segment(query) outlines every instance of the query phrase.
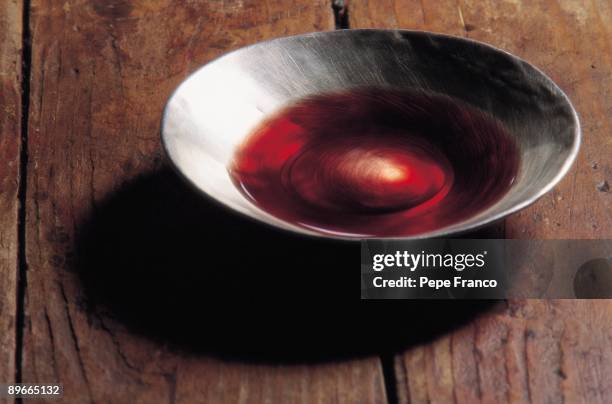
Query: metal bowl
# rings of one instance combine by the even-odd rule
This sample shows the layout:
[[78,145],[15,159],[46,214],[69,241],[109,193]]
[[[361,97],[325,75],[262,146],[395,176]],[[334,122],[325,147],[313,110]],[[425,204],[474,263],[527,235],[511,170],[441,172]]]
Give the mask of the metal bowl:
[[407,238],[445,237],[489,224],[530,205],[551,189],[566,174],[577,154],[581,137],[578,117],[567,96],[541,71],[517,57],[488,45],[471,40],[433,33],[401,30],[341,30],[281,38],[263,42],[231,52],[197,70],[178,87],[167,103],[162,120],[162,141],[169,158],[181,174],[198,190],[237,212],[271,225],[299,233],[334,238],[346,237],[325,235],[288,223],[265,212],[248,200],[234,185],[227,170],[236,149],[262,120],[292,102],[309,95],[367,86],[379,86],[433,91],[455,97],[495,116],[517,140],[520,156],[519,173],[511,189],[497,202],[463,221]]

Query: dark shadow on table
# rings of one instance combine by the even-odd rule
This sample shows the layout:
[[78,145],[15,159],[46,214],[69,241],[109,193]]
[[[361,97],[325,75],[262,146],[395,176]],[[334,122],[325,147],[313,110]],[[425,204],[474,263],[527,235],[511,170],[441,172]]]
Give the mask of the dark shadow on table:
[[84,285],[89,308],[99,315],[110,316],[133,331],[180,349],[240,360],[285,362],[326,360],[371,354],[387,354],[430,339],[459,325],[493,305],[484,301],[360,301],[360,248],[358,243],[335,242],[300,236],[268,227],[237,215],[196,193],[168,168],[142,176],[127,184],[98,205],[89,220],[80,227],[75,263]]

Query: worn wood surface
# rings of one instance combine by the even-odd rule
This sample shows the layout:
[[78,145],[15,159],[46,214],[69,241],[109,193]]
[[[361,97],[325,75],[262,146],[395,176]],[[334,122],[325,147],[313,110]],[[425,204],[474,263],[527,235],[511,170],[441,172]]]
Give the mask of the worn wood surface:
[[[141,234],[127,227],[166,206],[150,202],[171,192],[159,143],[159,118],[164,101],[175,86],[194,68],[229,50],[267,38],[333,28],[333,16],[329,1],[125,1],[69,1],[31,0],[29,11],[32,51],[27,138],[27,172],[25,240],[26,271],[22,350],[17,356],[18,240],[21,112],[22,2],[13,0],[0,4],[0,221],[0,382],[22,381],[64,383],[65,402],[381,402],[572,402],[607,403],[612,395],[612,303],[608,301],[512,301],[499,305],[460,328],[381,361],[377,356],[309,362],[271,364],[210,356],[161,338],[151,339],[111,311],[91,309],[91,285],[84,287],[78,248],[88,221],[97,216],[111,223],[101,227],[123,243],[110,243],[104,259],[117,253],[118,261],[104,261],[95,268],[127,286],[105,291],[107,296],[120,295],[119,303],[135,303],[125,296],[139,284],[123,272],[141,257],[125,256],[112,248],[128,246],[132,236]],[[612,180],[610,126],[612,102],[608,95],[611,75],[612,7],[604,0],[585,2],[564,1],[350,0],[347,23],[352,27],[394,27],[431,30],[483,40],[523,57],[548,73],[572,99],[581,117],[584,139],[579,160],[563,182],[542,200],[506,221],[505,236],[520,238],[612,238],[612,193],[599,190],[597,185]],[[134,291],[155,309],[162,306],[154,292]],[[258,332],[254,329],[240,329],[239,338],[250,339]],[[110,280],[101,276],[89,281],[104,289]],[[207,322],[207,313],[194,313],[194,322]],[[147,253],[146,241],[135,250]],[[146,306],[137,308],[136,315],[146,314]],[[139,218],[121,225],[132,214]]]
[[[505,231],[509,238],[612,238],[612,195],[597,188],[604,181],[612,182],[612,138],[609,133],[612,111],[610,84],[612,77],[612,4],[607,1],[580,2],[561,0],[517,1],[433,0],[351,0],[349,11],[350,28],[385,27],[437,31],[484,41],[516,54],[542,69],[569,95],[580,115],[583,133],[582,149],[575,165],[558,187],[535,204],[506,220]],[[401,403],[462,402],[608,403],[612,397],[612,301],[514,301],[431,343],[416,347],[396,357],[397,395]]]
[[[33,0],[31,6],[32,68],[28,146],[29,152],[27,203],[27,279],[26,318],[22,370],[25,382],[63,382],[66,402],[326,402],[385,401],[382,376],[378,358],[309,366],[240,364],[179,352],[130,332],[117,321],[89,312],[85,292],[72,268],[75,244],[83,220],[95,212],[100,201],[134,177],[153,171],[163,164],[159,138],[159,123],[163,105],[173,88],[194,68],[231,49],[272,37],[333,28],[333,14],[329,3],[321,1],[229,1],[55,1]],[[206,316],[192,318],[195,322],[206,321]]]
[[20,176],[21,114],[21,60],[22,38],[22,5],[20,0],[2,2],[0,6],[0,380],[4,383],[13,382],[15,377],[15,360],[16,338],[18,255],[18,210],[19,206],[18,195]]

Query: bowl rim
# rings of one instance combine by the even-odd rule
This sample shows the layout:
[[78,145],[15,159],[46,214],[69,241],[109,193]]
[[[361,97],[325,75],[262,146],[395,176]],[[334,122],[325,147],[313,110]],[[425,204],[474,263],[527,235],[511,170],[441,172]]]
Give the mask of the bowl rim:
[[[398,29],[360,28],[358,29],[342,29],[318,31],[268,39],[234,49],[210,60],[202,65],[182,79],[168,97],[162,112],[160,126],[160,136],[163,151],[167,156],[174,171],[191,187],[198,193],[219,206],[223,207],[232,213],[273,229],[307,237],[340,241],[359,242],[366,239],[397,240],[418,240],[434,238],[449,238],[476,230],[493,224],[533,204],[550,191],[565,177],[576,160],[579,152],[582,140],[582,131],[579,117],[575,107],[565,92],[545,73],[541,69],[529,62],[505,50],[484,42],[470,38],[423,30]],[[291,229],[256,218],[229,206],[201,188],[188,177],[178,165],[174,159],[168,143],[168,136],[165,131],[165,125],[169,111],[169,106],[174,97],[189,80],[211,64],[218,62],[231,55],[248,49],[267,44],[301,38],[332,35],[350,35],[351,32],[379,32],[389,34],[393,33],[424,35],[440,38],[466,42],[472,45],[483,47],[495,52],[500,52],[512,59],[530,67],[556,92],[560,95],[570,109],[574,124],[573,141],[568,154],[559,170],[553,178],[533,195],[519,203],[511,206],[496,214],[485,217],[475,223],[464,225],[459,222],[440,229],[413,235],[401,236],[350,237],[339,235],[322,233],[299,227]]]

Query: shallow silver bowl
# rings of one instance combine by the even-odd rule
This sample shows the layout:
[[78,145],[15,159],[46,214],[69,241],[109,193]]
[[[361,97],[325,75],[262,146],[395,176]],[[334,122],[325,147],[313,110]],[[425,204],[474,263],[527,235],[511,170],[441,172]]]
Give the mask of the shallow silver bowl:
[[498,220],[531,204],[547,192],[566,174],[577,154],[580,142],[580,129],[577,115],[567,96],[541,71],[513,55],[479,42],[440,34],[399,30],[342,30],[275,39],[237,50],[215,60],[195,72],[178,87],[167,103],[162,120],[162,142],[171,161],[182,175],[198,190],[234,210],[257,220],[295,232],[333,238],[343,237],[323,235],[278,219],[254,205],[234,185],[227,170],[236,149],[257,125],[266,117],[300,98],[314,94],[367,86],[378,86],[427,90],[455,97],[491,114],[501,121],[516,139],[520,153],[520,169],[512,189],[493,205],[467,219],[436,230],[405,238],[441,237],[477,228]]

